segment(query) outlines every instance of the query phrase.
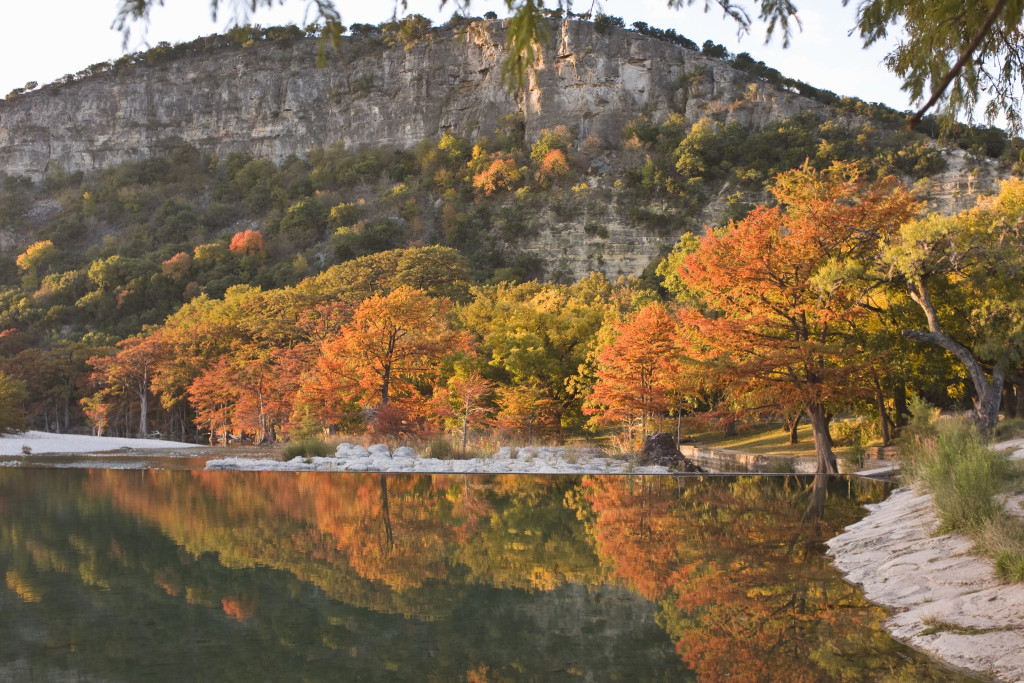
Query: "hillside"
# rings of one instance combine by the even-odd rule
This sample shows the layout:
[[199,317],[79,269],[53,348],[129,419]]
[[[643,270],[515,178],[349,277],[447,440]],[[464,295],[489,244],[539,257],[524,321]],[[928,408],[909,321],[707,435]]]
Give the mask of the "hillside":
[[316,40],[284,32],[240,43],[211,38],[188,46],[161,47],[117,65],[96,65],[53,86],[0,103],[0,167],[10,175],[25,175],[37,181],[55,169],[90,172],[165,152],[168,146],[185,142],[222,159],[235,152],[280,163],[291,155],[305,156],[310,148],[342,142],[348,149],[380,145],[411,149],[424,139],[436,139],[444,132],[471,139],[492,135],[503,117],[518,113],[527,143],[539,139],[542,130],[565,124],[581,142],[594,135],[603,146],[620,147],[624,125],[642,113],[659,124],[675,112],[691,125],[706,115],[760,129],[808,110],[822,111],[824,104],[753,80],[721,59],[631,31],[610,27],[599,33],[594,24],[577,21],[562,23],[526,91],[510,94],[499,82],[505,37],[502,22],[478,22],[455,29],[435,29],[405,38],[374,32],[347,39],[340,52],[331,52],[324,68],[317,68]]
[[[379,27],[362,26],[318,69],[316,39],[295,28],[253,30],[241,36],[213,36],[96,65],[33,92],[14,93],[0,104],[0,173],[42,184],[33,191],[8,180],[4,214],[0,216],[0,251],[10,258],[38,239],[56,235],[52,223],[68,220],[67,197],[57,196],[74,184],[97,199],[95,185],[118,166],[190,154],[197,156],[192,188],[134,213],[182,212],[204,228],[167,236],[194,248],[206,236],[225,237],[245,227],[274,232],[281,216],[314,191],[373,206],[400,231],[384,248],[415,242],[452,244],[479,263],[480,272],[527,263],[524,276],[575,280],[595,270],[610,276],[641,274],[682,234],[726,221],[765,197],[762,184],[771,174],[811,159],[818,166],[832,159],[862,158],[879,172],[895,172],[909,182],[932,178],[925,189],[932,208],[948,214],[971,205],[978,192],[990,191],[997,171],[992,155],[1015,161],[1016,150],[999,130],[966,131],[959,148],[939,152],[929,137],[900,131],[900,114],[794,82],[744,55],[731,57],[719,46],[698,47],[686,38],[643,26],[643,31],[578,21],[560,22],[535,74],[522,92],[510,93],[500,82],[504,35],[502,21],[476,21],[433,29],[411,20]],[[238,158],[265,160],[311,173],[306,189],[292,187],[288,199],[229,210],[215,196],[218,179],[194,177]],[[140,216],[72,216],[74,239],[98,246],[106,236],[120,240],[139,228]],[[316,160],[341,152],[392,158],[357,170],[348,189],[316,177]],[[487,193],[473,190],[472,181],[483,170],[467,163],[477,144],[491,163],[502,159],[519,172]],[[532,145],[558,127],[568,167],[541,180]],[[422,146],[437,144],[444,134],[461,141],[466,159],[449,158],[450,182],[424,166]],[[314,244],[298,244],[307,261],[323,266],[333,258],[326,240],[341,226],[316,225]],[[115,194],[166,181],[150,161],[150,171],[118,181]],[[405,186],[404,209],[383,207],[382,195],[399,185]]]
[[[755,204],[769,201],[768,184],[782,171],[827,175],[834,162],[856,162],[866,182],[895,173],[940,212],[960,211],[1018,166],[1021,143],[992,128],[959,128],[943,150],[929,135],[905,131],[900,113],[809,87],[749,58],[641,24],[628,31],[609,18],[595,23],[560,22],[528,87],[512,95],[500,85],[502,24],[480,20],[436,28],[414,16],[393,24],[351,27],[353,35],[318,69],[316,38],[294,27],[247,30],[123,57],[30,91],[15,90],[0,106],[0,405],[35,428],[148,434],[150,427],[186,438],[224,438],[228,427],[264,439],[365,426],[362,410],[378,400],[330,385],[341,375],[324,365],[349,352],[326,341],[359,337],[338,329],[376,318],[372,306],[401,308],[400,319],[439,326],[427,345],[447,359],[428,363],[437,388],[421,376],[394,389],[402,411],[385,414],[381,428],[435,430],[442,385],[474,367],[500,388],[501,421],[526,435],[580,433],[589,423],[584,411],[598,350],[615,334],[616,325],[648,302],[671,300],[675,284],[663,280],[665,256],[683,237],[745,216]],[[944,371],[893,379],[886,391],[900,396],[900,381],[941,396]],[[719,399],[702,395],[693,399],[703,410]]]

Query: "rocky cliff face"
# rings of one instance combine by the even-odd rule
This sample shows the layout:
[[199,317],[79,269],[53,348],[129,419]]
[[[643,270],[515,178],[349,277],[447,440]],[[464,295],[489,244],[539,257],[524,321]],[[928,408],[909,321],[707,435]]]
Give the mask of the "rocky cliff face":
[[341,53],[330,53],[326,67],[316,68],[316,42],[310,38],[284,47],[270,42],[183,57],[164,63],[104,73],[72,84],[48,88],[0,103],[0,171],[37,180],[58,165],[66,171],[92,171],[157,153],[169,142],[185,141],[220,157],[237,152],[276,160],[341,141],[348,146],[391,145],[406,148],[448,130],[468,137],[491,134],[500,116],[522,112],[527,141],[536,139],[540,130],[564,123],[581,139],[594,135],[607,143],[619,144],[624,123],[644,112],[659,120],[675,110],[694,122],[715,108],[756,127],[823,105],[791,93],[747,84],[747,79],[724,63],[678,46],[615,28],[600,36],[591,23],[564,23],[525,92],[510,94],[500,83],[504,31],[500,22],[479,22],[462,37],[439,31],[413,44],[386,49],[361,38],[348,41]]
[[[50,86],[0,103],[0,175],[26,176],[36,181],[57,170],[91,172],[162,153],[184,141],[221,159],[235,152],[278,161],[341,141],[348,148],[383,145],[408,148],[448,131],[472,140],[493,133],[503,116],[519,114],[526,142],[538,140],[542,130],[565,124],[579,141],[592,140],[596,152],[584,179],[589,187],[608,190],[630,163],[622,138],[623,126],[642,115],[658,123],[677,113],[688,125],[707,118],[723,123],[734,121],[757,130],[813,109],[826,118],[833,116],[822,103],[754,79],[723,61],[677,45],[614,27],[600,34],[592,23],[566,22],[558,26],[525,90],[510,94],[500,82],[505,34],[502,22],[475,22],[461,35],[438,29],[414,43],[386,48],[375,38],[353,38],[318,68],[316,40],[310,39],[284,44],[271,41],[194,53],[98,74],[70,84]],[[583,220],[560,220],[544,209],[538,211],[536,236],[514,247],[541,256],[550,273],[577,279],[596,269],[609,275],[638,274],[688,226],[654,235],[638,226],[620,206],[610,205],[597,232]],[[949,155],[948,169],[926,185],[931,208],[948,213],[972,205],[976,195],[994,189],[994,165],[956,153]],[[697,226],[721,221],[731,189],[725,187],[711,193],[696,216]],[[17,235],[0,234],[0,246],[9,250],[25,246]]]

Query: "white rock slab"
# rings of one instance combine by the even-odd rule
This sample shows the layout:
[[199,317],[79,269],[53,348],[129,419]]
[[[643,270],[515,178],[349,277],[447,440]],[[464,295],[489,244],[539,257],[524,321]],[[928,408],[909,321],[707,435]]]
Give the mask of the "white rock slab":
[[[900,488],[882,503],[868,506],[869,515],[826,543],[835,565],[851,582],[861,585],[868,600],[895,610],[885,626],[894,637],[962,669],[973,671],[1004,681],[1024,681],[1024,585],[1002,583],[996,578],[990,561],[971,554],[972,541],[960,535],[932,535],[939,523],[930,496]],[[943,622],[988,632],[970,633],[947,631],[924,635],[930,623]]]
[[69,453],[89,454],[121,450],[131,450],[185,448],[194,448],[198,445],[165,440],[110,437],[100,437],[84,435],[58,434],[35,431],[28,431],[23,433],[0,435],[0,455],[24,455],[23,447],[27,447],[32,454]]

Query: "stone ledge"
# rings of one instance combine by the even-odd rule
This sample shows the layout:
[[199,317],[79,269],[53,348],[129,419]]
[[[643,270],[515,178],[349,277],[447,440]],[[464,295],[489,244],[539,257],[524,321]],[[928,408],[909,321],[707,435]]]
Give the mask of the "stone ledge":
[[[884,624],[891,635],[917,649],[925,651],[959,669],[985,675],[1001,681],[1024,681],[1024,585],[999,582],[989,561],[971,554],[972,542],[961,535],[932,535],[939,522],[930,496],[899,488],[885,502],[868,506],[869,515],[826,543],[834,564],[850,582],[860,585],[867,599],[890,609],[894,613]],[[928,633],[932,625],[938,625],[935,633]]]

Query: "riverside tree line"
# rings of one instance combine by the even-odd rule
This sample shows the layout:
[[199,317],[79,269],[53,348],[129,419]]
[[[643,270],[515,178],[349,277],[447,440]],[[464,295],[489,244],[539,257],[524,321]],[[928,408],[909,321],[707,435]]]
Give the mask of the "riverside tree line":
[[[886,441],[902,420],[908,390],[946,404],[973,402],[975,419],[983,430],[992,430],[1002,408],[1015,415],[1023,386],[1024,182],[1006,181],[998,194],[953,218],[925,214],[913,193],[891,176],[869,182],[856,164],[838,162],[820,171],[808,166],[779,174],[769,186],[776,201],[701,237],[686,234],[658,268],[662,291],[626,277],[614,282],[596,274],[574,284],[538,283],[474,285],[465,259],[445,247],[412,247],[355,258],[286,288],[234,286],[221,299],[199,294],[164,321],[111,346],[86,348],[84,341],[57,346],[69,372],[51,369],[53,386],[88,381],[80,404],[97,433],[151,433],[224,439],[241,433],[261,442],[309,436],[327,428],[345,431],[367,430],[402,437],[495,428],[528,440],[608,430],[630,446],[645,434],[693,418],[728,425],[740,420],[807,417],[813,428],[820,471],[836,471],[828,421],[838,413],[870,414]],[[11,369],[40,370],[29,348],[10,356],[0,398],[17,405],[19,383]],[[242,231],[232,240],[231,249],[258,259],[263,245],[258,231]],[[86,364],[89,376],[71,377],[74,364]],[[0,341],[16,346],[18,332],[7,330]]]

